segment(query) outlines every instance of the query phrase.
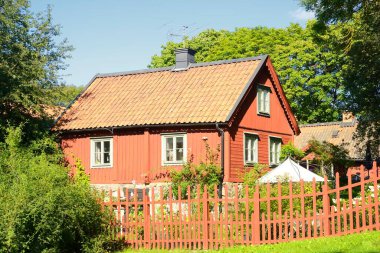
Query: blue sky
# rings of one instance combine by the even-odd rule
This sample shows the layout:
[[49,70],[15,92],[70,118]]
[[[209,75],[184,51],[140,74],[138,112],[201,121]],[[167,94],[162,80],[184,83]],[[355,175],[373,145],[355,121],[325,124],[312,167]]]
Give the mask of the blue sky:
[[171,39],[177,41],[181,38],[168,35],[181,33],[181,26],[189,26],[187,33],[192,36],[208,28],[233,30],[237,27],[252,27],[256,26],[285,27],[292,23],[305,24],[307,19],[311,18],[312,14],[305,12],[299,5],[299,0],[208,0],[191,0],[186,1],[180,0],[81,0],[31,0],[32,10],[36,12],[46,10],[47,6],[51,5],[53,9],[53,22],[62,26],[63,37],[66,37],[75,49],[71,54],[72,58],[67,60],[68,68],[63,74],[63,79],[67,84],[84,85],[97,73],[102,73],[141,69],[146,68],[154,54],[159,54],[162,45]]

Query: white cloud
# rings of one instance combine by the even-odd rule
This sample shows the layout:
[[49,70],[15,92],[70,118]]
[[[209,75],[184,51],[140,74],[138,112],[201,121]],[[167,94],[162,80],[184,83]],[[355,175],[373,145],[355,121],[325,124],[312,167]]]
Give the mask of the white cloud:
[[314,12],[306,11],[306,10],[302,8],[299,8],[295,10],[290,12],[290,14],[294,19],[304,21],[311,19],[313,19],[315,17]]

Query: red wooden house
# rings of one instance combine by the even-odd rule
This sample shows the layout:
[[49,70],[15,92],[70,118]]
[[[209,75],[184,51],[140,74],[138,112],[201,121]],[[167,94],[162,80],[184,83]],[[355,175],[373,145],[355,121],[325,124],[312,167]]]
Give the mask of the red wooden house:
[[205,157],[205,139],[212,148],[221,147],[220,162],[223,169],[225,182],[239,182],[241,174],[245,168],[255,163],[275,164],[279,162],[279,154],[281,145],[293,140],[294,136],[299,134],[299,128],[269,57],[265,56],[203,63],[194,63],[194,51],[190,49],[177,49],[176,54],[176,65],[172,67],[96,75],[84,91],[59,117],[53,130],[60,132],[63,148],[68,161],[73,164],[77,157],[81,160],[93,184],[116,185],[143,184],[155,175],[171,167],[179,167],[191,157],[198,163]]

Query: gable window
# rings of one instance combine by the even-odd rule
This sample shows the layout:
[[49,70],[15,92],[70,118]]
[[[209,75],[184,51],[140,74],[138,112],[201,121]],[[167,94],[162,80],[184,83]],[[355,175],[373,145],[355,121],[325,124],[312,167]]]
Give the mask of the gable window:
[[113,139],[111,138],[94,138],[90,140],[91,142],[91,168],[102,167],[112,167],[113,157]]
[[166,135],[162,135],[162,163],[163,165],[170,164],[183,164],[186,160],[186,155],[187,145],[186,134],[164,134]]
[[244,133],[244,164],[246,165],[250,165],[258,162],[258,137],[256,134],[248,133]]
[[270,137],[270,144],[269,148],[270,156],[270,165],[274,165],[279,164],[280,160],[281,144],[282,140],[279,138],[274,137]]
[[269,115],[270,113],[270,88],[268,87],[263,86],[259,86],[257,92],[258,114],[262,114]]

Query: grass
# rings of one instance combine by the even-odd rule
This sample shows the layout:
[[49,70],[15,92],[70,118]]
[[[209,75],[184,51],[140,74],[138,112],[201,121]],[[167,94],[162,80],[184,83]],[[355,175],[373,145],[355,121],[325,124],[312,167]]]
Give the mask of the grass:
[[[176,253],[195,252],[241,252],[264,253],[293,253],[302,252],[325,253],[380,253],[380,231],[374,231],[372,232],[366,232],[358,234],[355,234],[338,237],[321,238],[301,241],[296,241],[284,243],[268,245],[250,246],[238,246],[231,248],[227,248],[216,251],[211,250],[207,251],[183,250],[171,250],[170,252]],[[140,252],[158,253],[167,252],[167,250],[127,250],[122,253],[136,252]]]

